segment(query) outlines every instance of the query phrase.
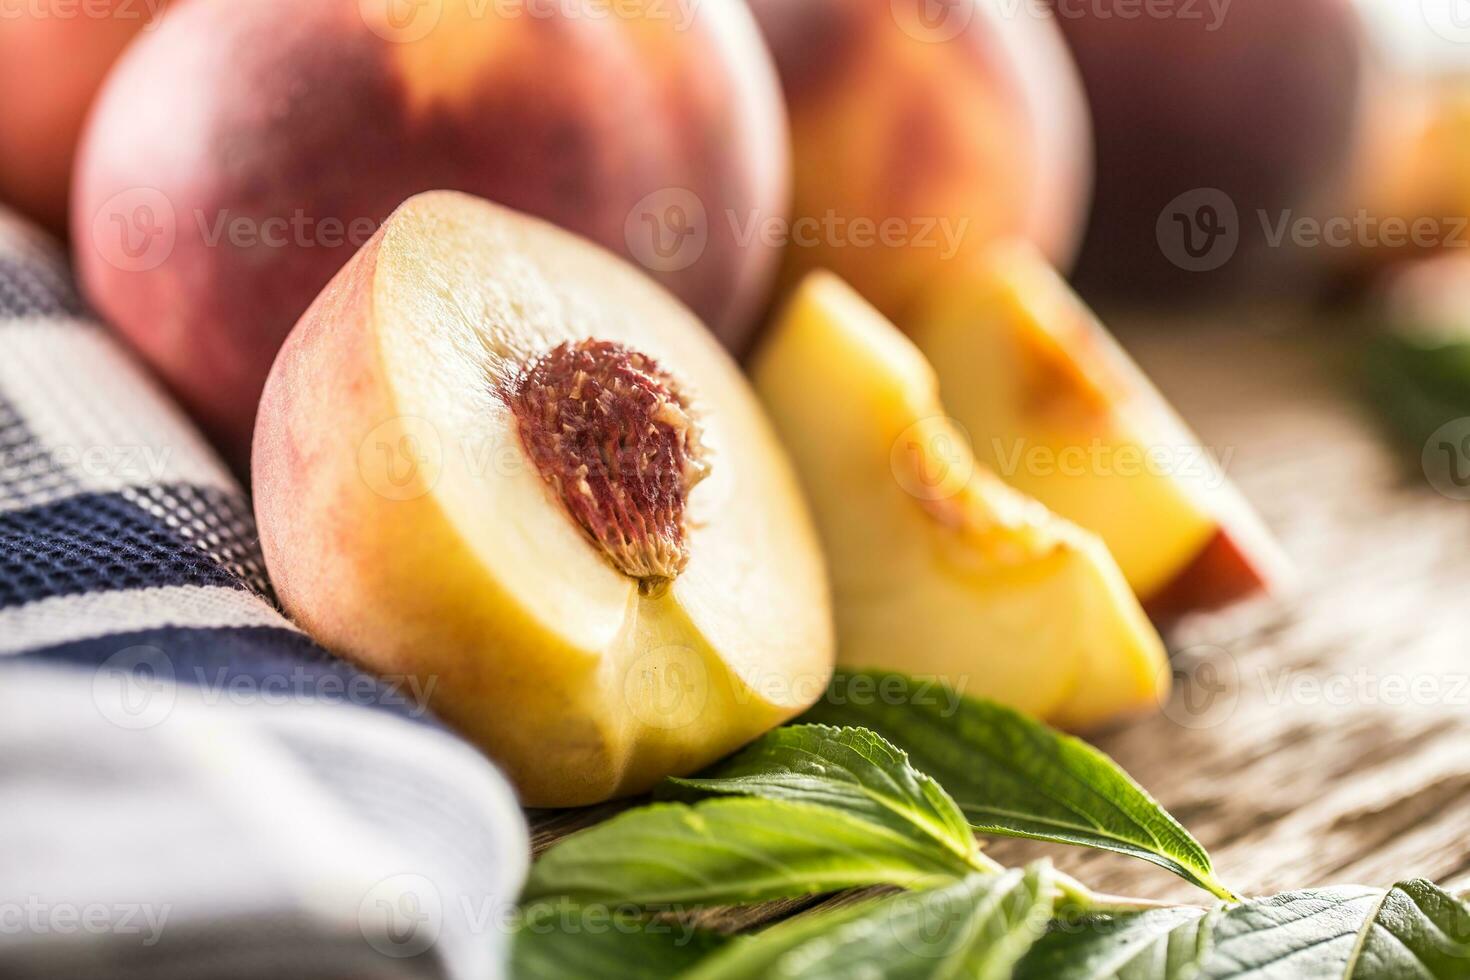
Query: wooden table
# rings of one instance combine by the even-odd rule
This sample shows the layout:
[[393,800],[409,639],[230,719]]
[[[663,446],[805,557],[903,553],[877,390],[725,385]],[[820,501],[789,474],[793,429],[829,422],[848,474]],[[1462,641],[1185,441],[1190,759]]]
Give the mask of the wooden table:
[[[1353,359],[1359,347],[1346,328],[1303,329],[1278,316],[1244,313],[1187,329],[1163,322],[1133,324],[1121,337],[1278,534],[1300,573],[1294,595],[1184,621],[1169,636],[1182,681],[1165,713],[1096,740],[1185,824],[1211,852],[1223,881],[1246,895],[1347,882],[1382,886],[1416,875],[1461,888],[1470,883],[1470,503],[1448,499],[1431,488],[1414,454],[1393,443],[1354,391]],[[1106,854],[997,840],[987,848],[994,858],[1013,865],[1043,854],[1098,891],[1198,903],[1205,895],[1146,863]],[[566,833],[617,812],[609,807],[533,817],[541,849]],[[746,927],[815,904],[804,900],[708,915],[706,923],[725,930]]]

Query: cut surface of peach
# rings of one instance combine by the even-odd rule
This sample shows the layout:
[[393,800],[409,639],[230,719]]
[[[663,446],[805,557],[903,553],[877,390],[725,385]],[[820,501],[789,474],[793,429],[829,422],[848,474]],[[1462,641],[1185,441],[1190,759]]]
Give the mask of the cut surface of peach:
[[889,669],[945,679],[967,694],[990,697],[1068,727],[1091,728],[1122,715],[1153,709],[1168,689],[1170,675],[1161,641],[1104,546],[1094,538],[1008,486],[978,460],[940,402],[935,373],[914,345],[841,280],[819,272],[802,283],[753,365],[756,386],[797,466],[813,508],[832,574],[840,662],[855,668]]
[[287,609],[320,643],[380,673],[417,677],[437,711],[505,767],[529,806],[579,805],[646,790],[664,776],[697,770],[799,712],[822,694],[833,664],[830,601],[819,547],[791,468],[747,382],[695,317],[642,275],[597,247],[543,223],[465,195],[434,191],[406,202],[340,274],[299,323],[271,372],[256,431],[252,474],[261,539],[273,580]]
[[1149,605],[1216,606],[1264,588],[1286,575],[1285,561],[1252,510],[1228,482],[1214,454],[1205,448],[1086,306],[1036,250],[1020,242],[995,248],[973,271],[938,283],[906,329],[936,369],[945,405],[969,435],[977,457],[1015,487],[1103,539],[1137,594]]

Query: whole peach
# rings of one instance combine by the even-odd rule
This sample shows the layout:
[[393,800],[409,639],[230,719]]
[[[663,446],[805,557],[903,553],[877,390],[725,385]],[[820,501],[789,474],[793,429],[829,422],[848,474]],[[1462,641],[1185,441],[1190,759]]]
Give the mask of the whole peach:
[[64,231],[73,160],[86,113],[109,68],[138,31],[147,24],[161,2],[155,0],[30,0],[0,14],[0,199],[58,231]]
[[524,0],[519,3],[443,0],[407,5],[386,0],[192,0],[172,13],[124,59],[104,90],[86,135],[76,186],[74,237],[78,268],[88,297],[162,375],[237,463],[246,459],[258,396],[282,340],[313,298],[399,202],[429,189],[460,189],[544,218],[632,257],[700,314],[731,348],[741,347],[778,260],[775,247],[736,235],[742,220],[780,217],[787,203],[789,157],[778,85],[754,24],[742,4],[659,0]]
[[791,116],[795,165],[795,216],[785,270],[788,283],[819,267],[837,272],[902,327],[906,308],[933,278],[961,268],[999,238],[1028,237],[1057,264],[1069,264],[1082,232],[1091,181],[1089,121],[1082,90],[1062,40],[1050,18],[1011,12],[993,0],[967,0],[935,5],[926,0],[750,0],[776,59]]
[[1126,0],[1051,0],[1081,70],[1096,127],[1098,180],[1094,213],[1077,271],[1084,290],[1136,301],[1171,296],[1189,300],[1204,290],[1300,288],[1299,251],[1272,239],[1281,223],[1335,212],[1358,153],[1366,112],[1370,67],[1361,20],[1352,0],[1220,0],[1133,5]]

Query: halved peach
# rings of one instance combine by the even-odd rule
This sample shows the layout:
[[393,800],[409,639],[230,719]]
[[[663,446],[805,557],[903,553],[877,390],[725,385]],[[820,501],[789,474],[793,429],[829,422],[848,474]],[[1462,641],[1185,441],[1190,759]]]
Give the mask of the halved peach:
[[913,344],[838,278],[821,272],[805,280],[759,353],[754,366],[755,383],[791,453],[810,498],[832,574],[840,661],[852,667],[896,670],[942,678],[968,694],[991,697],[1071,728],[1090,728],[1121,715],[1153,709],[1168,689],[1170,677],[1162,643],[1101,542],[1009,487],[973,457],[965,435],[944,412],[934,371]]
[[1214,454],[1206,449],[1066,282],[1034,247],[1018,241],[993,248],[973,269],[935,285],[909,325],[910,335],[935,366],[946,404],[970,435],[978,458],[1013,486],[1102,538],[1149,611],[1166,618],[1191,609],[1220,605],[1269,588],[1290,576],[1284,558],[1249,506],[1230,484]]
[[578,237],[464,194],[432,192],[407,201],[328,287],[296,327],[271,372],[260,410],[253,455],[255,500],[265,558],[285,607],[320,643],[380,673],[414,676],[432,693],[432,705],[505,767],[529,806],[579,805],[646,790],[664,776],[696,770],[801,711],[823,693],[834,660],[831,615],[823,562],[795,477],[739,369],[694,316],[639,272]]

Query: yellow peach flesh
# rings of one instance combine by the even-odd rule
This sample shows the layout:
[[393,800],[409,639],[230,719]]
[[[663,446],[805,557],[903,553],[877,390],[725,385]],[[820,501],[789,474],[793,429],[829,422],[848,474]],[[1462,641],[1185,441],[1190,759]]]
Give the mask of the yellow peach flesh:
[[854,667],[891,669],[942,677],[971,694],[991,697],[1059,723],[1084,728],[1155,706],[1168,687],[1169,673],[1162,645],[1102,543],[1010,488],[977,462],[940,403],[934,372],[914,346],[842,282],[826,273],[807,278],[755,362],[755,383],[795,460],[814,509],[833,578],[840,662]]
[[1223,531],[1236,540],[1250,541],[1263,578],[1280,577],[1266,570],[1282,564],[1258,520],[1228,482],[1217,461],[1059,275],[1034,248],[1018,241],[994,248],[981,263],[936,285],[909,325],[910,335],[936,368],[945,403],[970,437],[978,460],[997,471],[1011,485],[1103,539],[1138,595],[1147,601],[1166,592]]
[[[267,560],[287,609],[325,645],[381,673],[412,675],[434,685],[433,706],[505,766],[529,805],[577,805],[646,790],[662,777],[702,767],[799,712],[823,693],[833,660],[825,570],[793,475],[757,403],[731,360],[696,319],[640,274],[595,247],[550,226],[463,195],[437,191],[407,202],[308,312],[278,360],[263,400],[254,457],[257,511]],[[687,499],[689,564],[661,594],[647,595],[594,547],[526,456],[501,388],[540,353],[587,337],[622,343],[653,358],[677,377],[697,404],[711,471]]]

